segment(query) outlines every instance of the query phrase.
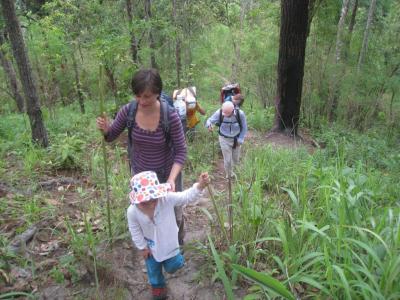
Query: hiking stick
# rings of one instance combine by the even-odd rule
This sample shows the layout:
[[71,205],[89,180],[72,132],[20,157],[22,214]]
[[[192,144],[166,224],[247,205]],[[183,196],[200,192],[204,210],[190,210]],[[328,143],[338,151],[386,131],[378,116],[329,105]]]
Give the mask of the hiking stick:
[[[107,157],[105,141],[104,137],[102,135],[102,143],[103,157],[104,165],[105,187],[106,191],[107,209],[108,231],[111,244],[112,246],[112,237],[111,222],[110,201],[108,177],[108,170]],[[103,67],[101,64],[99,67],[99,87],[100,109],[100,114],[101,116],[104,112],[104,92],[102,82],[103,84]]]
[[228,178],[228,211],[229,227],[229,231],[230,241],[233,241],[233,223],[232,198],[232,181],[230,175]]
[[214,131],[211,131],[212,135],[212,161],[214,164],[215,160],[215,144]]
[[217,207],[213,192],[210,184],[208,184],[207,187],[209,193],[211,197],[214,209],[218,219],[219,224],[224,235],[229,244],[230,239],[229,241],[228,235],[224,226],[221,216]]

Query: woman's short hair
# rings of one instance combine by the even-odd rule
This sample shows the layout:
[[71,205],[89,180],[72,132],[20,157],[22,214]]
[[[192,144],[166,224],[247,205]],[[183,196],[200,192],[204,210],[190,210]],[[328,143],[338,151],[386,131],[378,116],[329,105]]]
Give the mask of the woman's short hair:
[[161,76],[157,70],[153,68],[149,69],[142,69],[135,73],[132,79],[131,83],[131,87],[134,95],[141,95],[144,91],[149,90],[155,94],[160,95],[163,87]]

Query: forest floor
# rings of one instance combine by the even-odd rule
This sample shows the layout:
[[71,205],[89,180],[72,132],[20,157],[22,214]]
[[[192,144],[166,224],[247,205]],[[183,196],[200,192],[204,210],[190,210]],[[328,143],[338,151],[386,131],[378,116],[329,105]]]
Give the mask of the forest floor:
[[[5,219],[0,225],[0,232],[12,240],[16,235],[15,228],[21,227],[25,221],[12,213],[12,208],[20,203],[13,200],[20,195],[34,194],[37,189],[41,191],[41,198],[36,200],[55,207],[52,218],[38,219],[34,227],[30,227],[33,233],[19,250],[21,254],[33,262],[34,267],[23,267],[12,266],[10,274],[0,273],[10,285],[0,286],[0,293],[15,292],[32,292],[41,299],[151,299],[144,262],[135,249],[128,233],[116,238],[111,248],[104,244],[97,248],[97,271],[99,279],[99,292],[95,294],[93,259],[90,253],[80,257],[78,267],[64,261],[64,267],[55,269],[59,264],[62,257],[73,257],[70,246],[59,232],[68,234],[67,224],[74,224],[77,232],[85,231],[84,213],[87,209],[88,200],[99,198],[95,185],[87,178],[77,173],[43,175],[37,187],[30,187],[22,181],[18,192],[5,183],[0,183],[0,194],[7,203],[2,204],[11,207],[2,215]],[[210,230],[208,217],[199,209],[202,207],[212,212],[213,208],[208,194],[194,204],[185,207],[185,267],[174,274],[166,275],[170,297],[167,299],[224,299],[224,289],[220,281],[214,281],[205,269],[209,264],[205,263],[206,258],[198,253],[198,243],[204,243]],[[313,148],[309,138],[298,141],[276,134],[262,135],[256,132],[250,132],[247,143],[257,146],[269,143],[279,147],[294,148],[305,144],[310,152]],[[223,161],[221,155],[214,165],[212,186],[217,193],[227,193],[227,181],[224,177]],[[105,229],[100,227],[100,215],[89,214],[93,232]],[[246,289],[243,285],[235,290],[235,295],[239,300],[246,295]],[[193,183],[185,182],[186,187]],[[60,280],[56,281],[58,271]],[[244,152],[242,158],[246,158]]]

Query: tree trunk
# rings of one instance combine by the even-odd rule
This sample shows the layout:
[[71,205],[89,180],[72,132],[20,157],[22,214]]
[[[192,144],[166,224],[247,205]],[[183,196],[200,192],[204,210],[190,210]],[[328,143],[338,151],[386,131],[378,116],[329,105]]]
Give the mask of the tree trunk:
[[105,65],[105,72],[108,79],[109,85],[113,93],[116,102],[116,99],[118,99],[118,92],[117,83],[114,74],[114,72],[109,66]]
[[15,101],[19,112],[24,112],[24,100],[22,96],[19,91],[18,84],[18,82],[14,68],[11,62],[7,57],[7,54],[2,48],[5,42],[3,34],[3,32],[0,32],[0,60],[3,67],[5,73],[8,78],[8,84],[11,91],[11,94]]
[[305,53],[308,25],[308,0],[282,0],[281,5],[280,45],[279,48],[278,71],[275,125],[273,130],[282,132],[292,135],[297,135],[300,111],[303,78],[304,74],[304,65]]
[[370,28],[372,24],[374,14],[376,6],[376,0],[371,0],[369,10],[367,22],[366,27],[364,32],[364,36],[361,50],[359,56],[358,64],[357,68],[357,72],[359,72],[361,68],[367,50],[369,34]]
[[33,142],[37,143],[44,147],[49,146],[47,132],[43,122],[42,113],[40,107],[39,100],[30,65],[19,22],[16,15],[14,3],[14,0],[1,0],[2,10],[6,25],[7,30],[9,34],[14,56],[18,66],[20,79],[22,84],[26,100],[26,106],[32,132],[32,138]]
[[75,55],[75,46],[72,51],[72,59],[75,77],[76,90],[80,107],[81,113],[84,114],[85,114],[84,98],[83,97],[82,88],[80,80],[79,71]]
[[[153,34],[152,26],[150,26],[149,31],[149,46],[151,50],[150,56],[151,62],[151,67],[153,68],[157,68],[157,65],[155,57],[155,52],[156,48],[154,39]],[[146,21],[149,22],[151,21],[151,16],[152,18],[151,11],[151,0],[145,0],[145,11]]]
[[345,20],[348,12],[350,1],[351,0],[343,0],[343,1],[340,18],[338,24],[337,28],[336,45],[336,50],[335,61],[337,65],[341,59],[341,55],[343,43],[343,38],[342,36],[345,23]]
[[337,67],[333,74],[332,79],[331,97],[330,106],[328,114],[328,119],[331,123],[336,118],[336,114],[338,105],[339,97],[339,90],[341,79],[344,74],[344,69],[339,66],[341,58],[342,51],[343,45],[343,33],[345,22],[346,17],[349,9],[350,0],[343,0],[340,17],[337,28],[336,44],[335,53],[335,63]]
[[126,6],[129,24],[129,29],[131,37],[131,43],[130,48],[133,62],[137,67],[140,64],[138,52],[139,52],[139,44],[134,32],[133,28],[132,30],[133,16],[132,1],[130,0],[126,0]]
[[352,12],[349,24],[348,31],[348,35],[346,39],[345,38],[344,55],[345,59],[347,59],[349,55],[350,49],[351,40],[353,31],[355,25],[357,12],[358,8],[358,0],[354,0],[353,5]]
[[175,50],[176,68],[176,72],[177,88],[181,87],[181,73],[182,69],[181,52],[181,39],[179,33],[179,26],[177,20],[177,0],[173,0],[172,5],[172,19],[173,19],[176,32],[175,45]]

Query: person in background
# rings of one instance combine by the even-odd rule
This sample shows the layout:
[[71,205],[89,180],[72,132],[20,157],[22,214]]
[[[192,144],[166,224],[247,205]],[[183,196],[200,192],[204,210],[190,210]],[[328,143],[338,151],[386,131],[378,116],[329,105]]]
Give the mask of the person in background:
[[224,167],[226,175],[226,178],[236,177],[232,169],[239,163],[241,147],[244,141],[247,131],[247,123],[245,113],[237,107],[236,109],[232,102],[228,101],[223,103],[221,108],[219,109],[207,120],[205,126],[212,132],[214,124],[219,127],[219,141],[224,160]]
[[198,112],[202,115],[206,115],[206,112],[200,105],[198,101],[194,98],[188,97],[188,99],[186,99],[187,111],[187,132],[186,134],[189,140],[190,141],[194,140],[196,132],[196,127],[197,125],[200,121],[197,115],[197,111]]

